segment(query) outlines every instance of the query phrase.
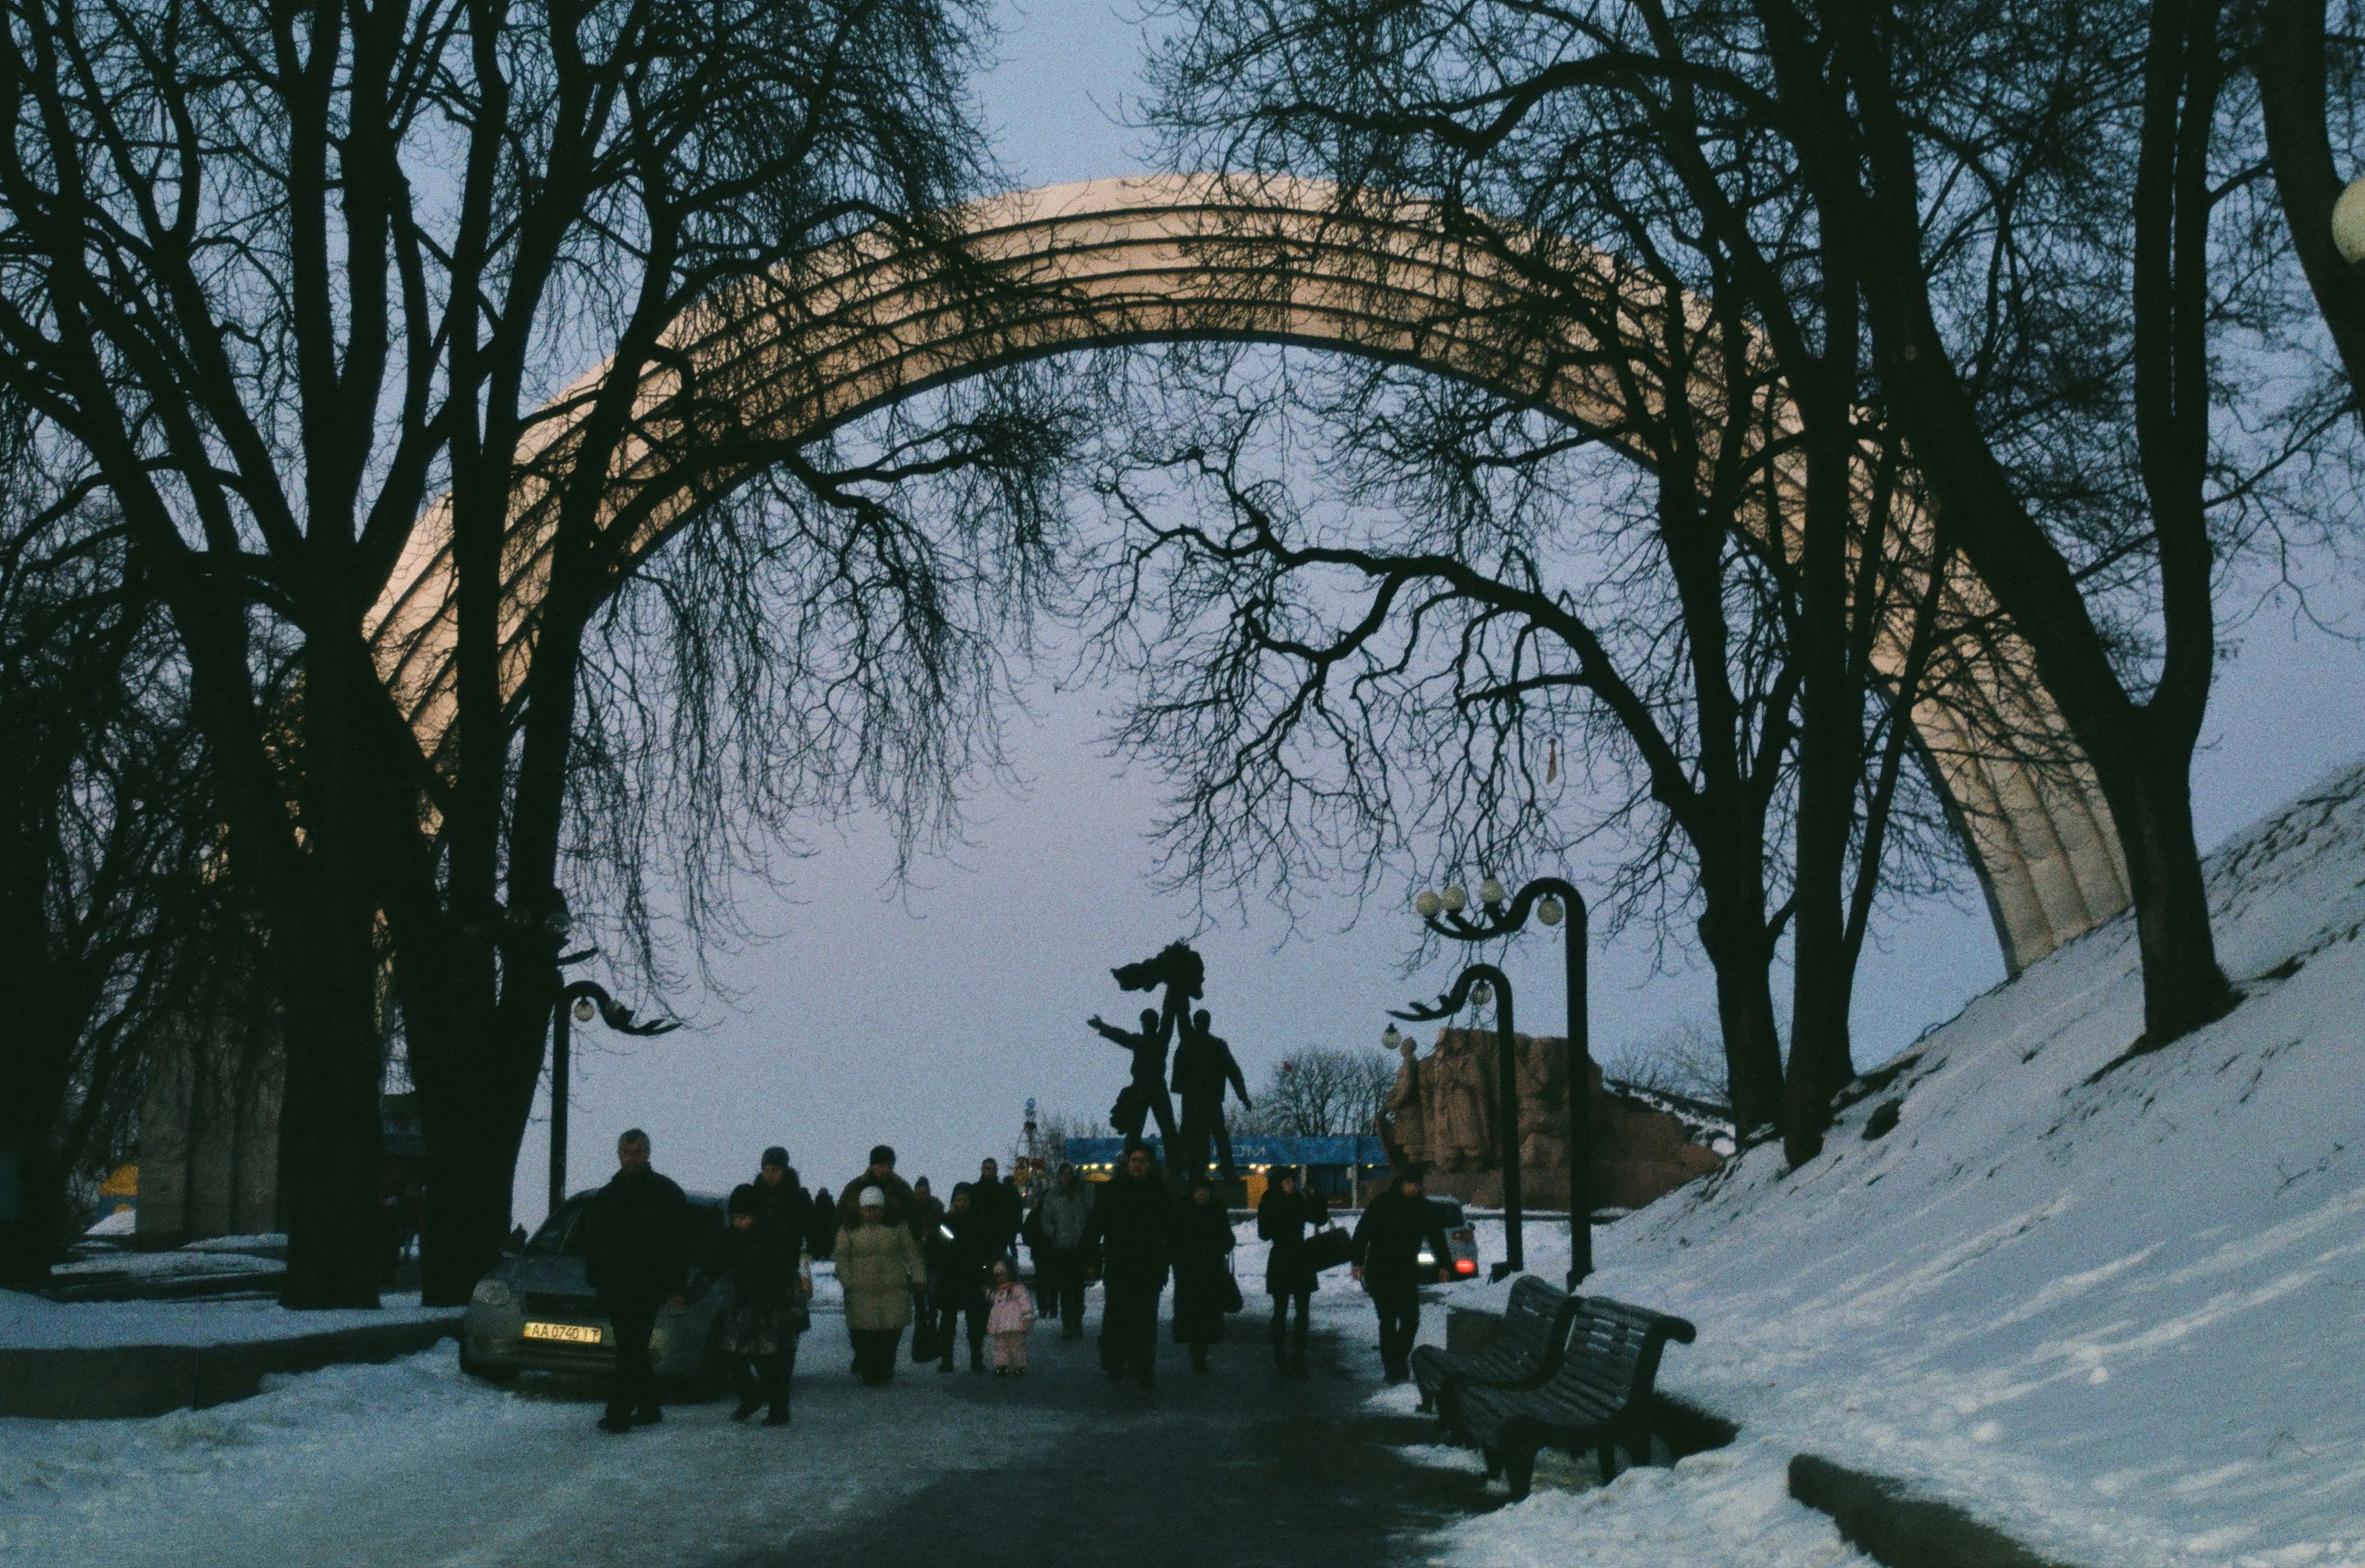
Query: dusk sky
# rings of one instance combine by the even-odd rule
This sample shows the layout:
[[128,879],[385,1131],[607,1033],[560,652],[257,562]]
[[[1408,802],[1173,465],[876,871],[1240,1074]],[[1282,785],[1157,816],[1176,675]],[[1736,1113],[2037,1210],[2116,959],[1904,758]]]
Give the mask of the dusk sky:
[[[617,1130],[636,1123],[652,1132],[656,1166],[695,1190],[720,1191],[751,1175],[763,1146],[785,1143],[807,1184],[840,1185],[878,1140],[897,1146],[905,1175],[931,1174],[940,1190],[1013,1145],[1028,1096],[1050,1110],[1102,1114],[1124,1077],[1124,1057],[1083,1027],[1088,1013],[1127,1020],[1141,1000],[1117,991],[1107,969],[1190,935],[1209,960],[1208,1006],[1256,1087],[1271,1065],[1310,1043],[1374,1047],[1388,1008],[1439,991],[1453,973],[1443,958],[1406,978],[1401,968],[1417,930],[1407,886],[1393,886],[1360,913],[1344,900],[1307,902],[1295,931],[1261,907],[1200,930],[1190,899],[1159,896],[1149,884],[1160,781],[1100,744],[1119,691],[1056,691],[1045,679],[1004,738],[1024,789],[991,790],[970,802],[966,846],[920,864],[908,885],[893,882],[891,835],[875,821],[813,832],[814,856],[790,866],[790,898],[750,893],[745,913],[768,939],[716,958],[714,969],[732,994],[679,998],[690,1026],[654,1041],[620,1042],[596,1025],[579,1030],[570,1185],[605,1179]],[[2256,588],[2225,601],[2236,654],[2222,671],[2194,782],[2201,836],[2209,846],[2365,748],[2365,649],[2297,622],[2288,601],[2259,605]],[[1138,85],[1140,28],[1132,6],[1044,1],[1001,7],[1003,62],[981,84],[1000,151],[1016,185],[1038,185],[1148,169],[1146,140],[1114,118]],[[1859,1064],[1884,1059],[2003,976],[1989,915],[1973,897],[1894,915],[1864,962],[1854,1024]],[[1597,1056],[1713,1013],[1705,967],[1678,955],[1675,972],[1653,974],[1650,949],[1637,939],[1594,951],[1592,1036]],[[1564,1025],[1554,942],[1530,936],[1509,957],[1523,1031],[1558,1034]],[[546,1105],[538,1105],[520,1161],[516,1215],[531,1226],[544,1211]],[[2365,632],[2355,589],[2317,599],[2315,610]]]

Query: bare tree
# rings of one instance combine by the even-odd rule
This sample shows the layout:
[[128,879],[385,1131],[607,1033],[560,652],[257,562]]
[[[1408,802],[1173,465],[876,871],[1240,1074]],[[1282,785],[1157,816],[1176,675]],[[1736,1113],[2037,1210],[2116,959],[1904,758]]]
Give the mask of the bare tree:
[[[961,309],[965,276],[950,221],[930,219],[987,175],[963,75],[977,58],[980,15],[958,0],[387,0],[330,8],[146,0],[94,10],[66,0],[13,0],[0,70],[10,150],[0,159],[0,382],[40,420],[62,466],[106,491],[123,519],[187,662],[192,713],[207,740],[227,853],[266,923],[287,1018],[285,1160],[290,1185],[286,1301],[321,1306],[375,1300],[369,1219],[378,1167],[380,914],[390,935],[409,1063],[425,1113],[431,1188],[426,1271],[431,1300],[461,1300],[497,1252],[565,937],[559,881],[576,768],[586,633],[647,543],[638,513],[611,518],[611,476],[650,463],[700,508],[776,467],[799,497],[795,515],[767,536],[817,573],[811,636],[864,623],[946,678],[909,685],[906,712],[975,694],[950,633],[937,534],[898,509],[896,482],[915,474],[992,470],[1003,499],[1029,490],[1044,445],[1007,441],[1008,419],[891,436],[867,452],[748,429],[725,368],[706,367],[668,334],[689,308],[759,286],[789,299],[819,247],[882,226],[915,252],[947,257],[946,308]],[[443,493],[454,599],[451,724],[428,756],[379,669],[367,639],[416,523]],[[510,635],[512,515],[529,491],[545,498],[544,590],[524,636]],[[854,773],[882,788],[896,752],[876,734],[853,748]],[[992,509],[1018,551],[1038,547],[1037,513]],[[825,667],[805,700],[831,716],[853,699]],[[678,395],[658,409],[642,395],[649,376],[672,376]],[[749,507],[707,509],[719,532]]]
[[1860,496],[1858,409],[1877,416],[1878,450],[1911,453],[1922,503],[2026,644],[2109,801],[2126,856],[2146,963],[2146,1044],[2169,1040],[2226,1006],[2198,870],[2187,783],[2214,661],[2213,574],[2266,521],[2302,531],[2292,476],[2320,454],[2333,404],[2315,393],[2282,407],[2269,364],[2291,314],[2257,226],[2259,180],[2249,105],[2227,91],[2239,39],[2222,6],[1741,5],[1604,0],[1572,6],[1287,4],[1184,0],[1160,70],[1168,95],[1157,113],[1182,161],[1328,174],[1351,202],[1376,186],[1436,197],[1448,214],[1484,206],[1649,264],[1692,245],[1712,263],[1693,274],[1714,320],[1739,315],[1765,340],[1793,404],[1804,471],[1799,539],[1799,993],[1788,1127],[1794,1158],[1812,1152],[1827,1092],[1845,1069],[1843,990],[1823,983],[1847,954],[1846,821],[1861,756],[1863,668],[1840,629],[1850,554],[1838,520]]
[[1725,1087],[1721,1048],[1711,1024],[1687,1016],[1650,1037],[1610,1047],[1600,1054],[1599,1060],[1605,1081],[1680,1097],[1712,1106],[1721,1105]]
[[[1039,1112],[1037,1120],[1037,1148],[1048,1169],[1053,1170],[1070,1158],[1068,1149],[1071,1140],[1114,1137],[1115,1132],[1104,1116],[1067,1111]],[[1024,1151],[1014,1145],[1010,1152],[1013,1165]]]
[[[2265,195],[2255,104],[2240,88],[2236,17],[2214,0],[2122,6],[1846,5],[1804,9],[1770,0],[1755,6],[1765,68],[1745,88],[1777,102],[1825,229],[1855,252],[1880,386],[1948,528],[2023,636],[2107,798],[2127,864],[2144,964],[2146,1028],[2135,1048],[2156,1048],[2223,1013],[2236,1000],[2217,962],[2192,824],[2189,778],[2218,652],[2214,588],[2226,559],[2264,526],[2291,541],[2318,514],[2282,476],[2325,452],[2346,398],[2306,390],[2294,403],[2272,364],[2294,303],[2259,218]],[[2087,505],[2059,506],[2062,442],[2082,452]]]
[[136,1138],[143,1058],[152,1032],[196,979],[187,935],[228,890],[201,874],[208,827],[199,748],[177,700],[180,673],[155,604],[126,563],[128,543],[119,518],[73,495],[47,498],[20,463],[0,523],[0,946],[9,954],[8,1027],[0,1033],[0,1150],[14,1157],[19,1215],[0,1229],[0,1282],[41,1276],[62,1249],[72,1185],[123,1154]]
[[1238,1130],[1243,1134],[1288,1137],[1332,1137],[1371,1134],[1394,1081],[1398,1063],[1388,1052],[1378,1049],[1306,1045],[1272,1067],[1252,1111],[1242,1116]]
[[[1123,739],[1170,762],[1180,782],[1167,839],[1178,880],[1279,883],[1311,858],[1371,876],[1385,857],[1436,844],[1447,866],[1529,867],[1620,834],[1626,841],[1608,913],[1691,913],[1716,970],[1731,1092],[1747,1126],[1783,1123],[1782,1055],[1770,982],[1777,945],[1798,901],[1782,857],[1794,808],[1804,604],[1796,549],[1747,525],[1765,476],[1743,460],[1693,481],[1701,450],[1740,451],[1760,374],[1743,355],[1731,357],[1740,386],[1723,404],[1637,414],[1618,433],[1659,456],[1650,469],[1481,393],[1412,382],[1391,406],[1352,372],[1348,393],[1311,395],[1342,460],[1319,477],[1351,498],[1336,510],[1300,508],[1289,485],[1259,466],[1261,445],[1295,453],[1319,442],[1255,434],[1263,411],[1254,399],[1158,403],[1151,433],[1112,466],[1102,489],[1130,523],[1130,546],[1112,569],[1113,633],[1148,682]],[[1841,1011],[1883,868],[1926,861],[1939,838],[1932,797],[1909,788],[1902,715],[1935,672],[1930,652],[1967,633],[1934,615],[1944,564],[1886,552],[1876,536],[1839,616],[1850,640],[1859,727],[1846,734],[1843,843],[1857,858],[1838,914]],[[1926,602],[1898,675],[1903,699],[1869,677],[1868,630],[1894,612],[1900,592]],[[1569,764],[1610,803],[1585,823],[1546,778],[1562,760],[1544,736],[1570,737]],[[1641,354],[1634,374],[1661,385],[1682,378]],[[1668,311],[1669,338],[1691,331],[1688,314]]]

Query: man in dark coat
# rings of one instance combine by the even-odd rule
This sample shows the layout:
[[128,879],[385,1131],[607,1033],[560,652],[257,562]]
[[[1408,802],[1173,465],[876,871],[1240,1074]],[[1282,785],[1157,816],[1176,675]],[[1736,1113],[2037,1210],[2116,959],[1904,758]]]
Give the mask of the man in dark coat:
[[860,1224],[859,1193],[867,1187],[877,1187],[886,1200],[885,1216],[887,1224],[909,1224],[913,1218],[913,1189],[895,1172],[896,1153],[889,1145],[874,1146],[866,1169],[841,1189],[837,1208],[837,1222],[839,1229],[853,1229]]
[[611,1322],[616,1339],[615,1377],[600,1428],[613,1433],[661,1420],[661,1409],[648,1348],[657,1312],[666,1300],[683,1301],[689,1257],[689,1213],[686,1196],[676,1183],[651,1170],[648,1135],[635,1127],[622,1134],[618,1144],[619,1171],[594,1199],[588,1216],[589,1236],[585,1250],[588,1276]]
[[[1271,1338],[1277,1371],[1284,1376],[1306,1376],[1311,1294],[1318,1286],[1317,1273],[1306,1255],[1306,1238],[1309,1229],[1318,1227],[1329,1218],[1328,1205],[1320,1196],[1301,1191],[1295,1169],[1283,1167],[1275,1171],[1273,1182],[1258,1204],[1259,1236],[1270,1244],[1265,1280],[1272,1303]],[[1296,1314],[1294,1334],[1284,1335],[1293,1301]]]
[[812,1228],[811,1203],[789,1160],[786,1149],[779,1145],[765,1149],[759,1162],[759,1173],[754,1185],[758,1207],[757,1212],[770,1230],[790,1249],[792,1259]]
[[1212,1140],[1223,1181],[1236,1180],[1234,1159],[1223,1109],[1227,1081],[1245,1110],[1252,1108],[1242,1072],[1225,1040],[1211,1034],[1211,1014],[1204,1009],[1194,1014],[1183,1029],[1173,1058],[1173,1087],[1181,1098],[1180,1153],[1176,1167],[1192,1180],[1205,1174],[1209,1163],[1208,1145]]
[[935,1237],[947,1212],[946,1204],[933,1195],[928,1179],[924,1175],[912,1184],[910,1200],[909,1228],[924,1257],[931,1238]]
[[815,1190],[810,1200],[810,1226],[805,1238],[809,1253],[816,1261],[830,1259],[838,1222],[838,1205],[826,1186]]
[[[1417,1165],[1407,1165],[1396,1171],[1389,1188],[1370,1201],[1352,1238],[1353,1272],[1373,1302],[1379,1319],[1380,1350],[1388,1383],[1401,1383],[1409,1377],[1408,1360],[1418,1332],[1419,1284],[1451,1278],[1451,1248],[1444,1232],[1440,1212],[1424,1194],[1425,1172]],[[1418,1262],[1418,1254],[1426,1242],[1435,1261],[1426,1269]]]
[[939,1371],[949,1374],[955,1368],[956,1334],[962,1314],[966,1314],[970,1371],[984,1372],[983,1348],[986,1330],[985,1271],[1001,1252],[995,1242],[998,1227],[977,1204],[978,1190],[968,1183],[956,1183],[946,1215],[927,1239],[925,1253],[932,1282],[931,1296],[938,1312],[937,1327],[943,1348]]
[[1088,1235],[1105,1284],[1105,1305],[1100,1350],[1101,1366],[1113,1382],[1120,1382],[1129,1370],[1143,1388],[1153,1387],[1159,1308],[1171,1255],[1172,1205],[1147,1147],[1137,1139],[1129,1145],[1120,1173],[1103,1186],[1093,1202]]
[[1015,1186],[1002,1181],[997,1160],[990,1157],[981,1161],[980,1175],[971,1188],[971,1205],[992,1246],[992,1254],[1011,1261],[1015,1277],[1015,1243],[1024,1221],[1023,1203]]

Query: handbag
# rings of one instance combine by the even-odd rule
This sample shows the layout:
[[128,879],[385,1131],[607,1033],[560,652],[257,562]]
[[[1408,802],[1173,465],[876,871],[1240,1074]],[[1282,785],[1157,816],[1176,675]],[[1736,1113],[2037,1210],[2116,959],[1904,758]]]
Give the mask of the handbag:
[[1304,1244],[1304,1255],[1307,1268],[1317,1272],[1348,1263],[1351,1260],[1353,1247],[1351,1235],[1344,1229],[1327,1222],[1308,1237]]
[[1223,1311],[1227,1314],[1241,1312],[1246,1305],[1236,1276],[1229,1266],[1218,1283],[1217,1298]]

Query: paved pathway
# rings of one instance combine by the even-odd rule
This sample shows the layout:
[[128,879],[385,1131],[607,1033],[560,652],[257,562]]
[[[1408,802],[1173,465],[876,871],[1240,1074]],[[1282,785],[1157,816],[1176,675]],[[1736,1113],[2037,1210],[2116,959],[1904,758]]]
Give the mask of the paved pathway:
[[1134,1568],[1287,1568],[1306,1564],[1425,1562],[1419,1536],[1495,1504],[1475,1475],[1407,1463],[1395,1447],[1431,1440],[1429,1422],[1362,1408],[1376,1382],[1369,1346],[1345,1347],[1317,1334],[1309,1380],[1277,1380],[1255,1311],[1233,1319],[1235,1338],[1216,1349],[1211,1374],[1193,1374],[1184,1348],[1162,1339],[1158,1389],[1113,1388],[1098,1369],[1093,1340],[1062,1341],[1048,1325],[1034,1340],[1034,1362],[1022,1388],[990,1375],[907,1369],[960,1404],[989,1403],[1006,1409],[1014,1439],[1034,1419],[1054,1418],[1070,1430],[1048,1452],[1019,1441],[1007,1463],[986,1454],[864,1517],[802,1532],[780,1550],[729,1559],[734,1568],[874,1568],[881,1562],[941,1563],[974,1568],[1115,1561]]
[[1366,1407],[1378,1381],[1369,1338],[1344,1317],[1337,1341],[1317,1335],[1312,1380],[1276,1380],[1254,1310],[1233,1320],[1241,1337],[1217,1349],[1216,1373],[1194,1378],[1183,1348],[1161,1341],[1161,1385],[1152,1394],[1111,1387],[1098,1371],[1094,1340],[1065,1341],[1048,1325],[1033,1338],[1035,1369],[1023,1383],[902,1364],[893,1387],[870,1391],[849,1376],[842,1316],[823,1309],[799,1359],[793,1425],[771,1430],[727,1422],[727,1404],[673,1406],[663,1425],[617,1438],[596,1430],[600,1386],[543,1377],[499,1388],[463,1376],[449,1345],[383,1366],[341,1366],[290,1378],[256,1398],[142,1421],[0,1421],[0,1561],[96,1568],[338,1563],[339,1568],[507,1568],[534,1562],[577,1568],[992,1568],[1113,1561],[1135,1568],[1421,1563],[1434,1553],[1431,1531],[1494,1506],[1476,1475],[1409,1464],[1395,1449],[1429,1440],[1427,1422]]

